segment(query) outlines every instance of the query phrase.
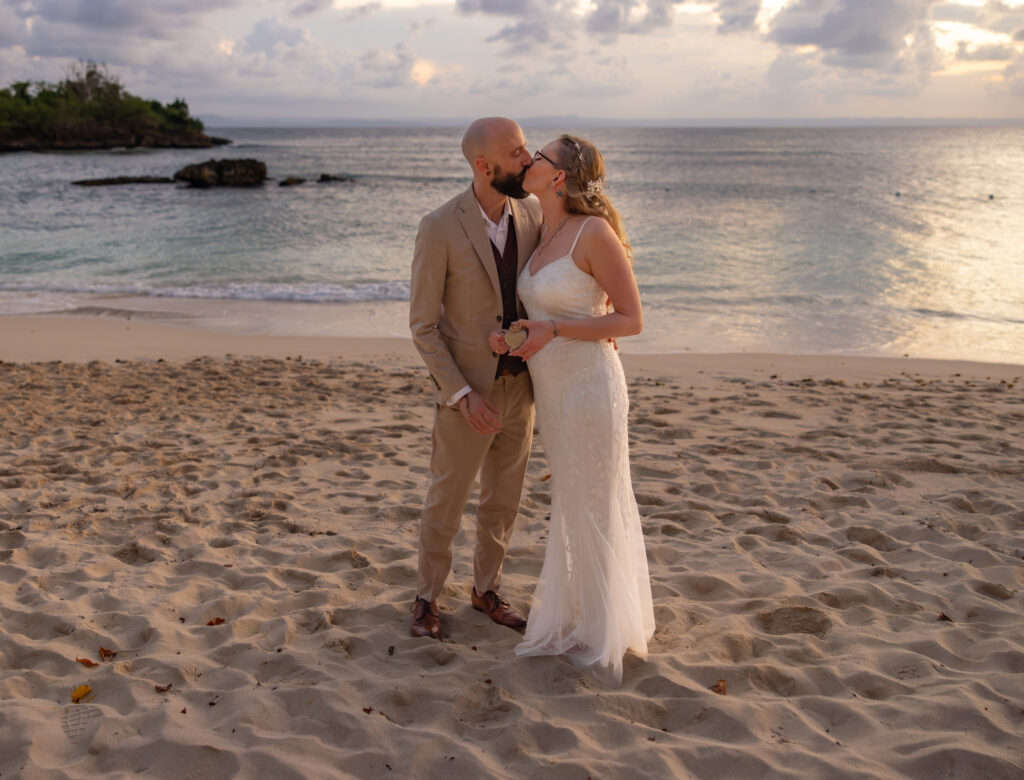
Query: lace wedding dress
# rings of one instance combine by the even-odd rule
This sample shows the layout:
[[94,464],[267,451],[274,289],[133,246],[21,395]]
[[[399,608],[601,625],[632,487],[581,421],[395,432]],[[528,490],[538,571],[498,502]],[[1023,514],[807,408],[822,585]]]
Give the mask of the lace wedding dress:
[[[589,669],[600,679],[621,684],[623,656],[628,649],[646,658],[647,642],[654,632],[653,605],[641,525],[630,477],[627,424],[628,400],[625,378],[618,356],[611,343],[558,337],[528,361],[534,389],[538,430],[552,473],[551,521],[545,557],[534,595],[523,641],[515,649],[516,655],[566,655],[578,666]],[[606,313],[606,294],[596,280],[573,263],[572,252],[579,238],[578,233],[568,254],[542,267],[534,276],[528,263],[518,279],[518,292],[531,319],[565,319],[597,317]]]

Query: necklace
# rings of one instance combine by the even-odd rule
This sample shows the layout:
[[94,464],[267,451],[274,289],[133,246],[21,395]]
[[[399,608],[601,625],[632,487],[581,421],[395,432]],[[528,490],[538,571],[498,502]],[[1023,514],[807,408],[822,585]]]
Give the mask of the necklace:
[[566,215],[546,240],[542,240],[536,251],[536,255],[540,255],[551,242],[570,217],[567,213]]

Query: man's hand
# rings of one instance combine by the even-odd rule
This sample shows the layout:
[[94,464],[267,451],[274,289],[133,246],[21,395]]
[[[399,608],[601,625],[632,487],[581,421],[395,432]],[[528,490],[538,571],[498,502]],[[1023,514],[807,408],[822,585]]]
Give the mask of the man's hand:
[[492,351],[501,354],[508,353],[509,349],[504,337],[506,332],[504,329],[492,331],[489,336],[489,345]]
[[468,424],[476,431],[483,435],[492,435],[501,432],[501,416],[497,409],[486,399],[476,391],[470,391],[467,395],[462,397],[458,402],[458,406]]

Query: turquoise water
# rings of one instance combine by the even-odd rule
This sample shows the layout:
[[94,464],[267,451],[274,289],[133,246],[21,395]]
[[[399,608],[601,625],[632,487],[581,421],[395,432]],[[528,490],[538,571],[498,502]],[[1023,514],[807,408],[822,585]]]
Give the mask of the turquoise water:
[[[1024,362],[1024,176],[1024,128],[616,129],[580,130],[602,147],[609,170],[610,194],[622,212],[636,252],[636,270],[647,312],[648,329],[634,344],[645,351],[767,351],[919,356]],[[382,307],[400,333],[414,236],[420,216],[464,189],[469,171],[459,152],[460,129],[390,129],[224,130],[235,144],[214,150],[119,150],[104,152],[0,155],[0,313],[71,310],[125,295],[146,300],[150,310],[175,301],[206,300],[211,311],[245,300],[331,304],[343,331],[347,313],[362,317],[367,305]],[[188,190],[173,186],[78,188],[73,179],[122,175],[165,174],[212,156],[261,158],[273,177],[302,176],[311,181],[299,187],[266,186],[255,190]],[[544,145],[557,131],[526,127],[530,147]],[[350,176],[353,182],[317,184],[320,173]],[[303,317],[281,325],[301,331]]]

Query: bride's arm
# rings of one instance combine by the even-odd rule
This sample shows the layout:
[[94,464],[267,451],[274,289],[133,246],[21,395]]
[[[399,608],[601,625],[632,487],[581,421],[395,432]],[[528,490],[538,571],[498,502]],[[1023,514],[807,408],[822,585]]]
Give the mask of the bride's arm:
[[580,258],[580,268],[593,276],[605,291],[614,310],[603,316],[583,319],[521,320],[520,324],[527,328],[529,336],[525,344],[510,354],[529,359],[554,338],[556,329],[558,336],[584,340],[603,340],[635,335],[641,332],[643,325],[643,313],[637,284],[624,248],[608,223],[603,219],[594,219],[582,235],[575,254]]

